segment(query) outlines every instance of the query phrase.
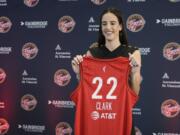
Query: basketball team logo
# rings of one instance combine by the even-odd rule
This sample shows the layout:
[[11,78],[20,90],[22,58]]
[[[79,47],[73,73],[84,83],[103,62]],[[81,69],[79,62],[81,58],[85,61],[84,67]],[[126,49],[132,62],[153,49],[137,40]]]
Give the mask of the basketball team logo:
[[9,128],[10,127],[8,122],[6,122],[8,121],[2,118],[0,118],[0,135],[4,135],[8,132]]
[[37,104],[37,100],[36,99],[33,95],[27,94],[25,95],[21,98],[21,106],[24,110],[29,111],[30,111],[34,110]]
[[134,32],[138,32],[142,30],[144,28],[145,22],[144,18],[140,15],[138,14],[133,14],[129,16],[126,22],[126,26],[129,31]]
[[142,134],[139,128],[135,126],[135,135],[142,135]]
[[39,0],[24,0],[24,4],[29,7],[35,7],[39,2]]
[[91,118],[94,120],[98,120],[100,117],[100,116],[99,112],[95,111],[94,110],[91,114]]
[[6,33],[11,29],[12,25],[12,24],[9,18],[3,16],[1,17],[0,18],[0,33]]
[[24,45],[22,48],[22,56],[25,56],[23,57],[29,60],[34,59],[38,53],[38,49],[36,45],[34,43],[30,42],[29,42],[25,44]]
[[70,82],[71,78],[70,74],[67,70],[63,69],[60,69],[56,71],[54,75],[54,81],[57,85],[61,86],[65,86]]
[[59,122],[56,126],[55,131],[56,135],[71,135],[72,133],[72,129],[70,125],[66,122]]
[[180,106],[177,101],[176,101],[172,99],[167,99],[169,100],[166,100],[162,103],[161,108],[161,112],[165,117],[172,118],[178,115],[180,111]]
[[60,18],[58,22],[58,28],[61,32],[66,33],[70,33],[74,28],[76,24],[76,23],[72,17],[70,16],[64,16]]
[[180,2],[180,0],[169,0],[169,1],[174,3],[179,2]]
[[180,45],[179,44],[174,42],[169,42],[171,43],[168,43],[164,46],[163,51],[163,56],[167,59],[171,61],[174,61],[178,59],[179,57],[180,59]]
[[105,0],[92,0],[90,1],[96,5],[101,5],[105,3],[107,1]]
[[5,71],[1,68],[0,69],[0,84],[1,84],[5,81],[6,77],[6,75]]

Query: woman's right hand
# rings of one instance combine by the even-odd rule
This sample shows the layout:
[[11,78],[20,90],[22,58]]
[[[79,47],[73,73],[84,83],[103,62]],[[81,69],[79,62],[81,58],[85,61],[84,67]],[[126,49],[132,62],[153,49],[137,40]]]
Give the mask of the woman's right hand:
[[79,74],[79,65],[83,60],[83,56],[81,55],[76,55],[71,62],[73,71],[77,74]]

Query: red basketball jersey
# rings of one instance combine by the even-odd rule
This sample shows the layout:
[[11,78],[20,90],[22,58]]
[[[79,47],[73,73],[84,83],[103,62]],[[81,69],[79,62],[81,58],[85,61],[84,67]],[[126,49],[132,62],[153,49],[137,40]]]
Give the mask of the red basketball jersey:
[[130,70],[129,59],[124,57],[119,57],[111,59],[98,59],[89,57],[85,57],[82,62],[80,66],[80,81],[78,86],[71,96],[71,99],[75,102],[76,106],[75,123],[74,129],[75,131],[75,135],[130,135],[132,127],[132,109],[136,102],[138,97],[130,87],[129,88],[128,79]]

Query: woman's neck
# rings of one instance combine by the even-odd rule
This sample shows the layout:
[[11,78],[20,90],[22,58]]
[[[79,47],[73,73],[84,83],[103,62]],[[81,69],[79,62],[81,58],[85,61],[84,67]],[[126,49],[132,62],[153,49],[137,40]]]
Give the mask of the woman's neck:
[[120,41],[118,40],[114,40],[112,41],[106,41],[105,45],[108,50],[113,51],[114,50],[121,45]]

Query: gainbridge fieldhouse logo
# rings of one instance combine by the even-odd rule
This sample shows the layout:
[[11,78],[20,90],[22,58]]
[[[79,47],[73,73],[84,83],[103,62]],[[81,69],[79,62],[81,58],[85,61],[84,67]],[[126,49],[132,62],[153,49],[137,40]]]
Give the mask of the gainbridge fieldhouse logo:
[[176,100],[172,99],[167,99],[169,100],[165,100],[161,105],[161,112],[165,117],[169,118],[173,118],[177,116],[180,112],[180,106]]
[[6,122],[8,121],[3,118],[0,118],[0,135],[4,135],[8,132],[9,128],[10,127],[8,122]]
[[21,107],[26,111],[30,111],[34,110],[37,104],[37,100],[36,99],[33,95],[28,94],[24,95],[21,99]]
[[58,28],[61,32],[66,33],[70,33],[74,28],[76,24],[76,23],[72,17],[70,16],[64,16],[60,18],[58,22]]
[[69,123],[65,122],[59,122],[56,126],[55,131],[56,135],[71,135],[72,133],[72,129]]
[[175,42],[171,42],[169,43],[168,43],[164,46],[163,51],[163,55],[167,60],[174,61],[180,58],[180,44],[179,44]]
[[137,32],[141,31],[144,27],[145,23],[145,21],[142,15],[138,14],[133,14],[129,16],[126,22],[126,26],[129,31],[133,32]]
[[0,19],[0,33],[5,33],[9,32],[12,26],[12,24],[9,18],[4,16],[1,16]]

